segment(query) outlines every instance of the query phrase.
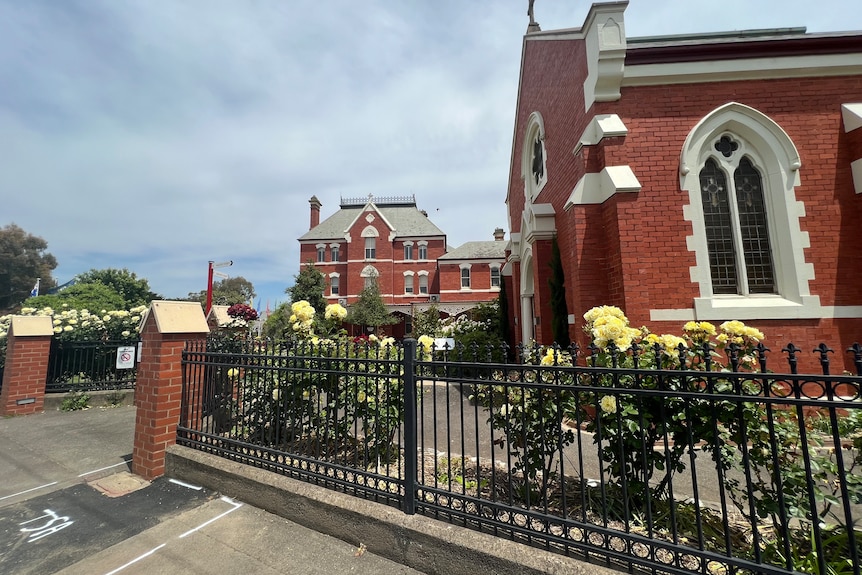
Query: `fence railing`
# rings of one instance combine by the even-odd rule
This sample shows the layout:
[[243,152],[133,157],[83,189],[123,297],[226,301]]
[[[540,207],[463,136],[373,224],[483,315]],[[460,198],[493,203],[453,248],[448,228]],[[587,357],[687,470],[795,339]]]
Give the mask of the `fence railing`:
[[[205,345],[190,344],[184,354],[184,409],[178,433],[178,443],[420,513],[576,556],[665,573],[827,573],[860,573],[862,496],[862,376],[828,374],[811,375],[740,371],[740,363],[753,361],[730,347],[726,363],[719,363],[713,350],[687,350],[676,357],[658,349],[619,353],[592,349],[584,360],[578,349],[543,356],[521,349],[525,362],[505,363],[506,353],[458,349],[434,355],[407,339],[404,348],[343,344],[209,342]],[[754,368],[766,365],[766,349],[754,350]]]
[[136,347],[136,343],[116,341],[71,342],[53,340],[51,346],[46,385],[46,393],[64,393],[70,391],[88,391],[130,389],[135,387],[137,365],[121,369],[117,367],[118,347]]

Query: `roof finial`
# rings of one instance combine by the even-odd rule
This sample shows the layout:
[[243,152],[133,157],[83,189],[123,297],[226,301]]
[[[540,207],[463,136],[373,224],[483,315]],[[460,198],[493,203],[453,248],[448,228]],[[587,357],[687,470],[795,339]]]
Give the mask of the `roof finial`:
[[527,33],[536,32],[541,30],[539,26],[538,22],[535,21],[534,14],[534,0],[529,0],[527,15],[529,16],[529,22],[528,26]]

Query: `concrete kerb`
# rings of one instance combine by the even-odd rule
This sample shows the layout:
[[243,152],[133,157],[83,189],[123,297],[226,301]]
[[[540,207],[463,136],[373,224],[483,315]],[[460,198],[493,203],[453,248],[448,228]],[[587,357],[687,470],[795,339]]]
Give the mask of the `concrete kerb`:
[[364,544],[370,552],[431,575],[473,575],[480,573],[523,575],[551,574],[556,575],[604,574],[616,575],[619,571],[530,547],[526,545],[419,515],[406,515],[401,510],[309,484],[280,475],[175,444],[168,449],[166,459],[166,476],[208,488],[283,517],[298,524],[356,545]]
[[[88,391],[86,392],[89,397],[88,407],[109,407],[130,406],[134,404],[134,389]],[[69,393],[46,393],[44,401],[44,410],[49,411],[60,410],[63,402],[67,397]]]

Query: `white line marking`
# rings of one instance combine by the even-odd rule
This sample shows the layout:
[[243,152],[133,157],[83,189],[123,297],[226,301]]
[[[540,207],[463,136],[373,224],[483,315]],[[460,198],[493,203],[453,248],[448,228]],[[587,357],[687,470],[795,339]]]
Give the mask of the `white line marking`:
[[127,465],[128,461],[125,460],[121,462],[113,465],[104,467],[83,473],[77,476],[78,478],[88,475],[122,465]]
[[58,483],[57,481],[50,483],[36,487],[23,491],[2,497],[0,497],[0,501],[20,495],[50,486],[54,485]]
[[175,484],[191,489],[198,491],[202,489],[202,486],[198,486],[183,482],[179,480],[173,479],[169,479],[168,481]]
[[235,502],[229,498],[223,495],[220,499],[234,506],[233,508],[219,515],[188,531],[179,536],[179,538],[184,538],[189,535],[197,531],[219,519],[241,507],[244,504]]
[[113,575],[124,569],[129,566],[151,555],[166,545],[165,543],[164,543],[123,565],[106,574],[107,575]]

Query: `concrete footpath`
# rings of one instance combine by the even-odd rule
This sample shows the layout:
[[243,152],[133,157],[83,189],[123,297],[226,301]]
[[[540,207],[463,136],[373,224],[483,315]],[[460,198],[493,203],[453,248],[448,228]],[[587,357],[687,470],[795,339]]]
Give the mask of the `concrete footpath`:
[[15,575],[60,573],[64,575],[166,574],[225,575],[253,573],[272,574],[447,574],[503,573],[612,574],[610,570],[425,517],[404,515],[402,511],[176,446],[171,451],[167,476],[149,483],[129,472],[136,408],[128,406],[72,412],[49,411],[38,415],[0,419],[0,573]]

